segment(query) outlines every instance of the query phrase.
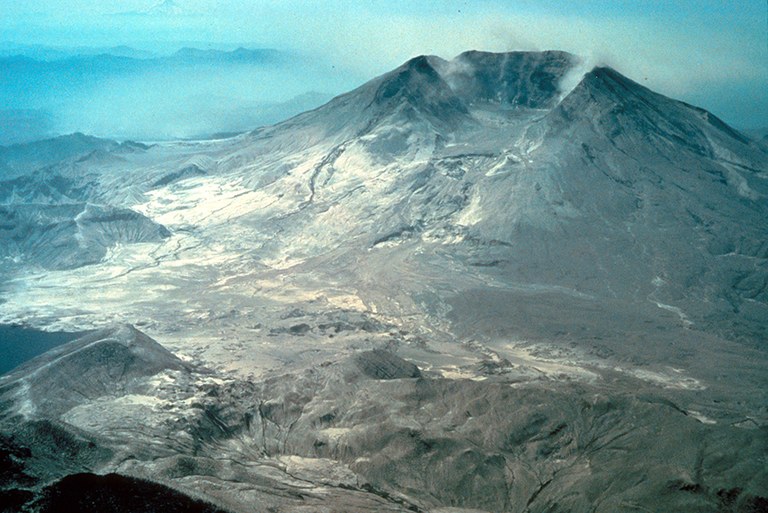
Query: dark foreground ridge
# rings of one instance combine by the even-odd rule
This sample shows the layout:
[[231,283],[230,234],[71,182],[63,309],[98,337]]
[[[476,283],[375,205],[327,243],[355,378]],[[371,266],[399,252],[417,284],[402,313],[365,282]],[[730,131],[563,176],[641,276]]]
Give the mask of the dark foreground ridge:
[[[165,486],[145,480],[115,474],[99,475],[82,473],[70,475],[51,485],[44,488],[39,499],[23,505],[24,511],[31,513],[214,513],[228,513],[223,510],[203,501],[197,500]],[[9,493],[8,502],[16,501],[15,506],[21,506],[18,500],[26,495]],[[11,509],[6,511],[22,511],[18,509]]]

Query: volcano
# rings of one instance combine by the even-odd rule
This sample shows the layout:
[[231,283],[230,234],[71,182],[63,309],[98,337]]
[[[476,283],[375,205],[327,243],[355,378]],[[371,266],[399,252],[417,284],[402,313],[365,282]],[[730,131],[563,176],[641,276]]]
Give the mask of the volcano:
[[[4,235],[14,249],[2,262],[0,321],[76,332],[126,322],[140,329],[122,327],[119,335],[141,341],[147,372],[129,350],[97,358],[69,346],[66,368],[97,377],[98,386],[60,401],[43,398],[57,386],[32,387],[38,378],[72,374],[49,366],[64,359],[46,355],[9,375],[3,394],[11,413],[0,426],[8,457],[20,466],[6,488],[30,493],[30,506],[67,475],[87,472],[150,480],[231,511],[657,511],[759,511],[767,505],[768,356],[768,152],[706,110],[660,95],[605,66],[584,71],[578,57],[560,51],[497,53],[469,51],[450,60],[421,55],[312,111],[229,139],[154,144],[99,143],[99,151],[47,159],[45,168],[14,161],[14,178],[0,182]],[[37,440],[64,441],[76,456],[71,462],[52,449],[35,452]],[[45,240],[56,240],[63,252],[46,251]]]

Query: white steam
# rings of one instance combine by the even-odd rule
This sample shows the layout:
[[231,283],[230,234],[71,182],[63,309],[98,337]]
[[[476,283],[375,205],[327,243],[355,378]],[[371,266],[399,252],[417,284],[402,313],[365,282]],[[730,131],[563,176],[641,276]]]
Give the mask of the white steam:
[[558,101],[562,101],[566,97],[580,84],[585,75],[597,67],[607,66],[616,67],[616,65],[611,64],[616,60],[607,54],[599,54],[592,52],[578,57],[578,61],[561,79],[558,85],[558,89],[560,93]]
[[448,61],[442,61],[439,70],[438,70],[443,78],[453,90],[457,90],[460,84],[460,76],[470,76],[474,74],[474,66],[465,59],[459,56]]

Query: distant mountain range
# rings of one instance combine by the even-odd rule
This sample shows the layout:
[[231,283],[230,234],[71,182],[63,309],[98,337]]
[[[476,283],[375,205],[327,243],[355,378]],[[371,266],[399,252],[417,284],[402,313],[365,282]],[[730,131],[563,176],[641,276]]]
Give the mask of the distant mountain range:
[[[317,107],[332,96],[309,89],[323,83],[301,56],[273,49],[237,47],[228,49],[185,47],[163,54],[122,46],[98,48],[59,48],[6,44],[0,45],[0,73],[4,78],[0,83],[0,145],[23,143],[80,130],[114,138],[162,139],[199,136],[209,133],[242,131],[283,120],[302,111]],[[296,99],[286,96],[286,92],[292,90]]]
[[193,13],[183,7],[173,0],[159,0],[157,3],[143,10],[139,10],[120,12],[116,15],[131,16],[179,16],[193,14]]
[[96,55],[108,55],[140,59],[157,57],[158,53],[150,51],[137,49],[126,45],[122,45],[106,47],[59,47],[40,45],[19,44],[7,42],[0,42],[0,58],[5,58],[19,56],[25,57],[40,61],[62,60],[70,57]]
[[[163,55],[126,46],[59,49],[41,46],[19,46],[7,45],[0,49],[0,66],[7,66],[22,63],[37,63],[43,67],[60,65],[71,66],[84,62],[90,65],[117,61],[134,60],[137,67],[146,64],[180,64],[203,61],[216,62],[273,63],[286,62],[292,57],[287,53],[272,49],[250,49],[238,46],[235,50],[202,49],[184,47],[169,55]],[[12,67],[8,72],[13,72]]]

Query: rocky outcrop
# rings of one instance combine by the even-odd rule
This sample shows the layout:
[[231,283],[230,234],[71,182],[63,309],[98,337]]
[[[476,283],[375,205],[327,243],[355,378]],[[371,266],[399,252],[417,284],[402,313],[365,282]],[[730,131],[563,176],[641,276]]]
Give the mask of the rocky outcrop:
[[106,395],[125,395],[143,379],[165,370],[188,370],[187,366],[179,359],[156,342],[131,326],[125,325],[100,330],[58,347],[33,359],[0,378],[0,399],[6,406],[1,414],[3,421],[8,422],[14,419],[55,419],[77,405]]

